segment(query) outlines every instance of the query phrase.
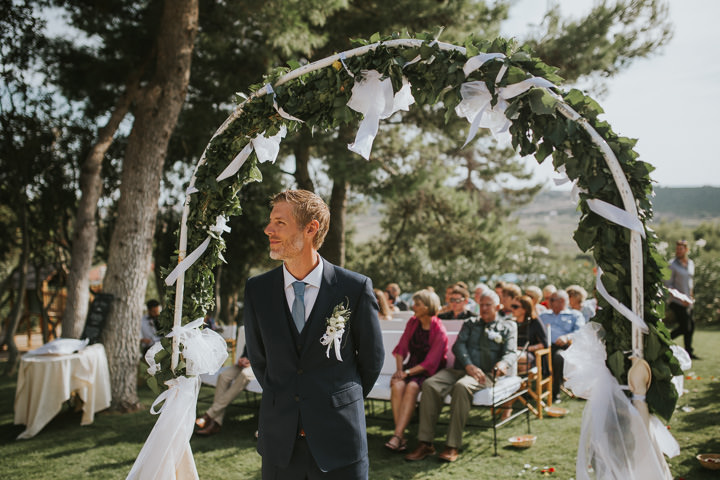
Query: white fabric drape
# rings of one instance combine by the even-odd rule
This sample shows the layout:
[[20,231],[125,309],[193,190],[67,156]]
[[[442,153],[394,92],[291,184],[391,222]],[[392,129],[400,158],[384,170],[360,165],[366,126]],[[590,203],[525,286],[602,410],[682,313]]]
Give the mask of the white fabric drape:
[[[183,376],[172,379],[166,382],[168,389],[160,394],[152,405],[151,413],[160,415],[137,458],[127,478],[134,480],[197,480],[198,476],[189,442],[193,432],[196,406],[200,385],[200,374],[213,374],[218,371],[228,356],[225,340],[217,333],[207,328],[200,330],[204,320],[200,318],[183,326],[174,328],[168,337],[176,336],[183,347],[182,354],[185,360],[187,377]],[[146,358],[152,367],[147,371],[153,375],[157,368],[154,359],[154,353],[148,353]],[[158,351],[159,341],[151,350]],[[161,404],[160,410],[156,411],[156,407]]]
[[574,334],[572,345],[562,354],[565,359],[564,374],[566,378],[565,385],[576,395],[588,400],[584,409],[576,465],[576,475],[579,480],[590,480],[589,467],[593,469],[595,478],[625,480],[672,479],[661,453],[656,449],[654,441],[658,441],[668,454],[677,453],[677,444],[658,420],[652,421],[654,434],[649,432],[641,416],[632,404],[615,378],[605,365],[606,351],[599,335],[603,335],[602,327],[597,322],[589,322]]

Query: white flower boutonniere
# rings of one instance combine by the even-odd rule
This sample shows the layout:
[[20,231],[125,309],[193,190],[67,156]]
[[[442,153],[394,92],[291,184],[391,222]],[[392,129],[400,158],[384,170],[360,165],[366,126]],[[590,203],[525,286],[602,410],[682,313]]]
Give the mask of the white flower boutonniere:
[[503,339],[501,334],[499,332],[492,330],[487,330],[487,332],[488,338],[496,343],[502,343]]
[[342,361],[340,350],[342,338],[345,331],[345,327],[350,317],[351,312],[345,304],[341,303],[334,307],[333,311],[330,317],[326,319],[326,331],[320,340],[321,344],[327,346],[326,354],[328,358],[332,347],[334,346],[335,355],[338,360]]

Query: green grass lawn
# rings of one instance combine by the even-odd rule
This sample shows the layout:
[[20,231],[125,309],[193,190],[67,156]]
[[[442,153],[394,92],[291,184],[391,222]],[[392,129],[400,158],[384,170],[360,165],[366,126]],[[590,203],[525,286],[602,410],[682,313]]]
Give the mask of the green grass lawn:
[[[13,425],[13,406],[16,378],[0,377],[0,455],[3,459],[0,477],[15,480],[32,479],[125,478],[156,420],[147,410],[125,415],[98,413],[92,425],[80,427],[80,414],[67,407],[33,439],[14,440],[24,427]],[[372,479],[495,479],[544,478],[540,471],[547,466],[556,469],[550,477],[560,479],[575,478],[575,457],[584,401],[564,398],[562,405],[571,411],[565,418],[531,419],[531,430],[538,438],[535,446],[528,449],[515,449],[509,446],[506,438],[525,433],[524,416],[498,430],[499,445],[497,457],[492,455],[492,431],[468,426],[460,459],[452,464],[445,464],[432,457],[420,462],[406,462],[401,455],[385,450],[383,444],[392,432],[392,422],[382,417],[367,419]],[[720,327],[703,327],[696,334],[696,351],[703,359],[695,362],[685,381],[686,394],[680,398],[676,412],[670,423],[671,430],[681,447],[681,454],[669,461],[674,478],[695,479],[720,478],[719,473],[703,469],[694,457],[699,453],[720,452],[720,409],[717,404],[720,399]],[[259,479],[260,459],[255,450],[254,433],[257,427],[257,410],[241,397],[228,409],[223,430],[210,438],[192,437],[191,445],[201,479]],[[203,386],[198,403],[198,412],[204,412],[212,401],[213,389]],[[153,394],[144,386],[139,389],[142,402],[148,407],[154,399]],[[445,424],[437,428],[436,447],[440,449],[444,446]],[[410,449],[416,445],[417,423],[412,423],[409,431]]]

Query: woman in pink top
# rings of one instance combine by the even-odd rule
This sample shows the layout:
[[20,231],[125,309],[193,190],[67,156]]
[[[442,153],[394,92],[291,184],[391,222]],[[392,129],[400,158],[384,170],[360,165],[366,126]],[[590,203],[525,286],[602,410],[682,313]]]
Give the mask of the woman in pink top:
[[395,432],[385,445],[389,449],[395,451],[404,451],[407,447],[404,431],[409,423],[416,406],[418,394],[423,381],[445,366],[447,358],[448,342],[446,330],[442,322],[436,315],[440,307],[440,299],[435,293],[428,290],[420,290],[413,295],[412,309],[415,315],[409,319],[402,336],[392,352],[396,360],[397,369],[391,379],[391,403],[395,425]]

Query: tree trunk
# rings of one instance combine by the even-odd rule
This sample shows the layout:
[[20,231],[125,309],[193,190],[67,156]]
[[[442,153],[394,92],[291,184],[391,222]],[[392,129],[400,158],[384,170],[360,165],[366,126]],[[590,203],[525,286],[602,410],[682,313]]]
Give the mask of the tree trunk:
[[87,156],[81,168],[79,183],[81,192],[74,227],[71,255],[71,261],[67,279],[67,293],[66,304],[62,322],[62,336],[66,338],[79,338],[83,330],[89,306],[89,282],[88,273],[91,268],[97,240],[97,225],[96,220],[97,206],[102,190],[101,168],[104,156],[110,146],[120,123],[126,115],[134,98],[138,91],[138,80],[142,71],[138,70],[132,74],[124,95],[119,98],[106,125],[98,131],[98,137]]
[[322,248],[322,255],[330,262],[342,267],[345,261],[345,225],[347,201],[347,192],[349,185],[348,181],[343,178],[335,178],[333,184],[329,206],[330,210],[330,223],[329,230]]
[[153,77],[140,94],[133,112],[135,120],[128,141],[123,167],[116,225],[110,243],[109,258],[104,290],[115,296],[103,335],[108,357],[111,379],[112,407],[120,411],[131,411],[139,407],[137,392],[137,370],[140,357],[140,321],[151,262],[152,243],[158,207],[160,181],[168,143],[184,101],[189,81],[192,52],[198,25],[198,0],[165,1],[157,41],[157,57]]
[[16,294],[16,299],[10,314],[10,322],[5,334],[5,344],[8,348],[8,361],[6,365],[5,374],[10,377],[16,373],[18,364],[18,350],[15,340],[15,334],[22,317],[26,294],[26,285],[30,253],[29,240],[29,232],[26,206],[24,202],[21,206],[19,214],[22,227],[22,249],[19,267],[18,269],[19,273],[18,288]]
[[312,140],[309,128],[302,128],[299,135],[293,151],[295,157],[296,169],[295,174],[294,174],[298,189],[302,189],[314,192],[314,185],[309,173],[310,148]]

